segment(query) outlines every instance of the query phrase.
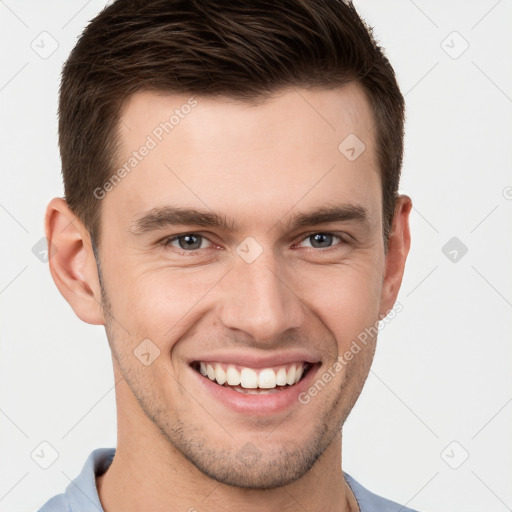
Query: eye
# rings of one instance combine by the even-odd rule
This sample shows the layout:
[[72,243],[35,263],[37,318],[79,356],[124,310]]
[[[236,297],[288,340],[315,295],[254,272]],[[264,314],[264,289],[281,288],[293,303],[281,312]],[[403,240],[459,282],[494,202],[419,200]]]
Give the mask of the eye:
[[193,233],[188,233],[181,235],[175,236],[164,240],[164,246],[170,246],[187,251],[193,251],[206,248],[203,243],[212,244],[204,236]]
[[[311,247],[317,249],[329,248],[334,245],[338,245],[345,241],[339,236],[331,233],[327,233],[319,232],[310,235],[306,237],[300,245],[307,247]],[[305,242],[309,242],[309,244],[303,245]],[[337,243],[332,244],[336,241]]]

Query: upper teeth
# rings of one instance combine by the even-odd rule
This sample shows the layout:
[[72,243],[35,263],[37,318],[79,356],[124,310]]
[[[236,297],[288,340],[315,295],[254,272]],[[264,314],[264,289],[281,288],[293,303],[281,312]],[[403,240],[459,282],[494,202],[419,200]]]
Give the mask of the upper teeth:
[[267,389],[271,389],[277,386],[292,385],[297,383],[303,375],[305,363],[297,363],[262,369],[254,369],[246,367],[236,367],[232,364],[223,367],[220,363],[210,363],[200,362],[199,369],[202,375],[221,385],[226,383],[231,386],[235,386],[239,385],[244,388],[253,389],[258,388]]

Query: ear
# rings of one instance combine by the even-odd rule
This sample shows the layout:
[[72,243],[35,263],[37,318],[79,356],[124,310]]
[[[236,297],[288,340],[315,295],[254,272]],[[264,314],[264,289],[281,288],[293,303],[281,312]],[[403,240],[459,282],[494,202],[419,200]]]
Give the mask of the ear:
[[410,241],[409,216],[412,206],[411,198],[405,195],[400,195],[397,200],[393,219],[391,232],[388,242],[388,251],[386,257],[385,272],[381,294],[381,302],[380,313],[382,319],[392,308],[396,301],[401,284],[407,257],[410,247]]
[[61,198],[54,198],[48,205],[45,218],[45,229],[49,252],[48,257],[51,275],[61,294],[71,306],[79,318],[87,323],[99,325],[105,324],[101,300],[101,291],[96,264],[88,231],[82,223],[69,208],[65,200]]

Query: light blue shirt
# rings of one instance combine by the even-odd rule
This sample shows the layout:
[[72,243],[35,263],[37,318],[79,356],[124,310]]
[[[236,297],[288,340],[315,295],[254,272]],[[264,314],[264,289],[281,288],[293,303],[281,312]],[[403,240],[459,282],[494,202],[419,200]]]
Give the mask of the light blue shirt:
[[[112,461],[116,450],[112,448],[101,448],[93,451],[89,456],[79,476],[68,485],[64,493],[51,498],[38,512],[104,512],[100,502],[96,486],[95,476],[105,473]],[[344,473],[345,478],[357,501],[361,512],[417,512],[372,493],[362,486],[349,475]]]

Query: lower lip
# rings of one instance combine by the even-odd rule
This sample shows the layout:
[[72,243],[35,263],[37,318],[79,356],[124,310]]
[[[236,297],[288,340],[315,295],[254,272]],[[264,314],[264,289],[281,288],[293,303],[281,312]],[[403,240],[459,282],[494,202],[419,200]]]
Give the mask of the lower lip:
[[300,393],[305,392],[310,386],[310,384],[320,365],[316,364],[310,367],[306,375],[296,385],[288,386],[279,391],[267,394],[247,394],[215,383],[192,368],[191,369],[194,374],[206,391],[219,401],[229,408],[237,412],[241,413],[261,415],[273,414],[285,411],[295,404],[300,404],[298,397]]

